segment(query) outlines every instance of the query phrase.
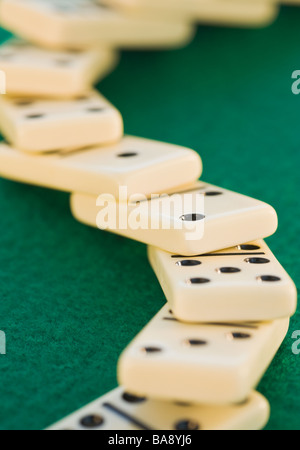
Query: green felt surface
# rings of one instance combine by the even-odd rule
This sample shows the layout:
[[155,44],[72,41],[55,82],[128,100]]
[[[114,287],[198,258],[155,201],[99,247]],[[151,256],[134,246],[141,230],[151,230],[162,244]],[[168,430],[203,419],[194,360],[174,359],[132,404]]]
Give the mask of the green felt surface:
[[[5,331],[7,339],[7,355],[0,355],[0,429],[42,429],[115,387],[117,358],[129,342],[163,305],[164,295],[147,261],[145,245],[77,224],[69,212],[69,195],[0,179],[0,329]],[[300,280],[299,231],[300,97],[291,94],[291,72],[300,68],[300,9],[284,8],[275,24],[263,30],[241,30],[201,27],[194,42],[185,49],[165,52],[124,52],[117,70],[99,85],[100,89],[122,112],[127,133],[184,145],[198,150],[204,161],[203,180],[259,198],[272,204],[278,212],[280,225],[277,233],[266,241],[298,285]],[[293,318],[288,336],[258,388],[270,400],[272,412],[267,429],[300,429],[300,357],[291,352],[291,332],[300,328],[299,312]]]

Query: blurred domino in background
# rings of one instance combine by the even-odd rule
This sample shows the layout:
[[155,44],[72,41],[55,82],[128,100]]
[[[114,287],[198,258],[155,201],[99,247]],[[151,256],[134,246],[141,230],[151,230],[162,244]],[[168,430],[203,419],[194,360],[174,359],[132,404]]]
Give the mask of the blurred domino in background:
[[84,95],[90,90],[91,85],[105,77],[108,73],[112,71],[116,65],[118,60],[118,56],[117,52],[105,47],[84,50],[54,51],[40,48],[21,39],[11,39],[0,46],[0,66],[6,75],[6,93],[10,95],[52,97],[57,99],[61,97],[68,98]]
[[98,4],[92,0],[40,0],[2,0],[0,4],[0,25],[26,39],[42,46],[60,49],[79,49],[101,45],[115,46],[125,48],[166,48],[186,45],[194,37],[195,29],[190,24],[180,21],[167,21],[159,19],[145,18],[141,17],[137,18],[127,16],[107,7]]
[[42,152],[53,151],[65,148],[77,148],[99,144],[106,144],[118,141],[123,137],[123,120],[120,112],[101,95],[95,91],[89,91],[83,96],[72,100],[38,99],[26,98],[22,97],[12,98],[5,96],[0,96],[0,129],[2,133],[10,143],[19,149],[31,152]]
[[129,15],[135,17],[163,17],[168,20],[172,18],[175,20],[182,19],[195,23],[213,25],[245,27],[259,27],[269,25],[277,18],[279,10],[276,0],[185,0],[183,1],[177,0],[99,0],[99,3],[112,6]]

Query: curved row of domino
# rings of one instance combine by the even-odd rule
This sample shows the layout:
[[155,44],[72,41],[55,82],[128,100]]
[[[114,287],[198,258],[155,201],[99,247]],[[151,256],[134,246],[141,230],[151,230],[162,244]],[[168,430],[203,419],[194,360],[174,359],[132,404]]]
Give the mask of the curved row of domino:
[[[105,0],[121,9],[111,9],[91,0],[0,0],[0,23],[23,38],[10,40],[0,47],[0,69],[5,73],[7,96],[0,97],[0,129],[6,140],[0,144],[0,175],[13,180],[70,192],[72,214],[80,221],[148,244],[149,260],[165,293],[167,304],[121,355],[118,367],[119,388],[58,423],[49,429],[145,430],[164,429],[187,430],[212,429],[260,429],[266,424],[269,414],[268,401],[253,390],[265,372],[287,333],[290,316],[295,312],[297,295],[295,285],[262,239],[277,231],[277,215],[272,207],[262,202],[198,180],[202,171],[202,162],[197,153],[185,148],[130,136],[123,136],[123,121],[120,112],[90,86],[111,71],[117,63],[117,54],[111,47],[150,48],[184,45],[192,38],[194,31],[191,21],[248,25],[268,23],[277,13],[277,2],[249,0],[184,0]],[[109,211],[114,211],[114,221],[107,221]]]

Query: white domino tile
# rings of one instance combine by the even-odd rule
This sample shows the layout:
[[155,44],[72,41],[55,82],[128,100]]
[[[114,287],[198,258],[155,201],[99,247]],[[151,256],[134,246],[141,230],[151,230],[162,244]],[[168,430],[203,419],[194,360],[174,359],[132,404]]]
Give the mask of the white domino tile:
[[6,74],[6,93],[10,95],[21,96],[67,98],[83,95],[88,92],[96,81],[99,81],[112,71],[118,60],[117,52],[108,48],[102,47],[86,50],[79,50],[59,51],[43,49],[27,42],[23,40],[14,38],[7,41],[0,46],[0,69]]
[[55,151],[68,148],[78,148],[100,144],[109,144],[120,140],[123,135],[123,120],[119,111],[97,91],[90,91],[81,97],[66,100],[46,99],[36,99],[29,97],[16,97],[0,96],[0,129],[5,138],[18,149],[30,152],[40,152]]
[[218,187],[202,182],[197,182],[191,188],[175,193],[171,196],[161,196],[145,201],[130,201],[126,210],[117,206],[115,210],[116,221],[106,220],[112,208],[92,196],[88,196],[78,193],[73,194],[71,201],[72,212],[75,218],[88,225],[98,227],[141,242],[160,248],[168,252],[184,255],[195,255],[214,251],[269,236],[275,232],[277,227],[277,216],[275,210],[269,205],[261,201]]
[[149,259],[160,283],[175,317],[180,320],[190,322],[197,322],[253,321],[263,321],[292,316],[295,312],[297,304],[297,290],[292,280],[263,240],[259,240],[217,252],[189,257],[167,253],[160,249],[153,247],[148,248]]
[[138,192],[148,196],[153,192],[159,192],[192,182],[200,176],[202,169],[202,162],[197,153],[189,149],[156,141],[126,135],[120,142],[107,146],[101,146],[72,150],[59,150],[52,153],[40,155],[21,152],[4,143],[0,144],[0,176],[13,180],[69,192],[81,192],[94,195],[107,194],[117,199],[119,198],[119,190],[121,186],[126,187],[129,196]]
[[282,319],[272,322],[187,324],[174,319],[167,304],[138,335],[121,355],[118,366],[118,381],[126,390],[140,396],[146,396],[160,399],[208,404],[229,404],[243,401],[248,397],[251,390],[255,388],[269,366],[285,337],[289,327],[289,319]]
[[189,405],[137,397],[126,392],[121,388],[117,388],[48,428],[48,431],[67,431],[76,430],[80,431],[99,430],[130,430],[134,431],[143,430],[168,430],[183,431],[226,430],[258,430],[264,427],[269,418],[270,408],[266,399],[257,392],[252,392],[244,404],[223,406]]
[[269,25],[277,18],[279,9],[277,0],[174,0],[101,0],[100,3],[115,7],[119,10],[129,14],[134,17],[164,17],[170,21],[170,18],[183,20],[183,19],[202,24],[241,27],[257,27]]
[[62,49],[69,48],[82,48],[94,46],[98,44],[126,48],[166,48],[186,45],[193,38],[195,31],[193,26],[186,22],[180,21],[167,21],[157,18],[140,17],[136,18],[125,15],[105,6],[100,5],[92,0],[1,0],[0,7],[0,24],[21,37],[42,46]]

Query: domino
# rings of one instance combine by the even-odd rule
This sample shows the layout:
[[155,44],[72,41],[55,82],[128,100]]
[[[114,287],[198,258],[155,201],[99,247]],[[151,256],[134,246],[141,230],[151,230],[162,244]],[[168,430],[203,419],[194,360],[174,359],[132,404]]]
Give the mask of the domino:
[[248,397],[250,392],[258,383],[268,367],[285,337],[289,326],[289,319],[281,319],[273,322],[251,323],[226,323],[188,324],[177,321],[171,313],[167,304],[161,310],[124,351],[120,358],[118,365],[118,380],[126,390],[136,395],[157,398],[164,400],[211,404],[226,404],[242,402]]
[[194,21],[203,24],[243,27],[257,27],[269,25],[277,18],[279,12],[279,8],[276,0],[189,0],[182,1],[178,0],[102,0],[99,3],[115,7],[120,10],[133,16],[152,17],[158,16],[168,18]]
[[[146,195],[151,195],[152,191],[162,191],[193,182],[200,176],[202,169],[202,162],[197,153],[191,150],[178,146],[126,135],[121,141],[113,145],[72,150],[59,150],[50,154],[38,155],[21,152],[4,143],[0,143],[0,176],[17,181],[69,192],[81,192],[97,196],[102,193],[106,193],[118,199],[120,186],[126,186],[129,195],[139,193]],[[72,133],[76,135],[76,126]]]
[[172,402],[166,402],[159,400],[148,399],[144,397],[138,397],[128,393],[122,388],[117,388],[50,427],[47,431],[87,430],[175,430],[179,431],[228,430],[258,430],[263,428],[269,419],[270,409],[268,402],[263,396],[256,392],[252,392],[244,403],[234,405],[216,406],[180,404]]
[[90,91],[86,95],[69,100],[37,99],[22,97],[14,97],[0,96],[0,128],[2,133],[9,142],[18,149],[30,152],[39,152],[56,151],[62,148],[77,148],[101,144],[108,144],[119,140],[123,135],[123,121],[120,112],[96,91]]
[[286,317],[290,317],[295,313],[297,304],[297,290],[292,280],[277,260],[263,240],[261,240],[213,253],[188,257],[168,253],[154,247],[148,247],[148,257],[153,269],[156,274],[175,317],[179,320],[189,322],[232,322],[266,321]]
[[0,68],[6,75],[6,93],[10,95],[31,97],[38,96],[43,97],[70,98],[84,95],[88,92],[93,84],[106,76],[116,65],[118,59],[117,52],[104,47],[96,49],[84,50],[55,51],[47,50],[37,47],[20,39],[11,39],[0,46]]
[[281,3],[284,4],[294,6],[296,6],[300,4],[300,0],[281,0]]
[[[187,190],[179,191],[170,196],[161,196],[152,198],[147,201],[129,201],[127,210],[124,212],[123,204],[116,208],[105,205],[94,197],[76,193],[71,196],[71,210],[76,219],[90,226],[97,226],[101,229],[111,231],[118,234],[162,249],[168,252],[184,255],[195,255],[214,251],[269,236],[275,232],[277,227],[277,216],[275,210],[265,203],[237,193],[202,182],[197,182]],[[106,219],[112,209],[116,216],[116,221]],[[135,221],[138,216],[140,224]]]
[[194,37],[195,31],[194,27],[184,21],[167,21],[157,18],[129,17],[114,10],[99,4],[93,0],[1,0],[0,7],[0,23],[4,27],[27,40],[46,47],[63,49],[70,48],[74,49],[90,47],[100,44],[112,47],[131,48],[168,48],[186,45]]

